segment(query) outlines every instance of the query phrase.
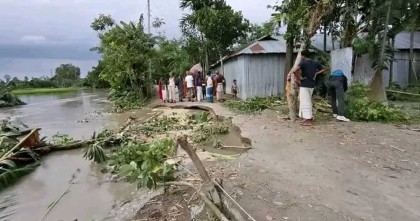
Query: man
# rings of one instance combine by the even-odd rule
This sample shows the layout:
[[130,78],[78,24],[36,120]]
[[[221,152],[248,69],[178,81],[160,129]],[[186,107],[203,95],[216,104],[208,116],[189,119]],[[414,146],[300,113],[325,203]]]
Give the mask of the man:
[[[313,126],[312,100],[312,95],[316,84],[315,80],[317,75],[324,73],[326,69],[319,62],[309,59],[309,50],[305,50],[301,52],[302,61],[299,64],[292,72],[300,82],[299,99],[299,117],[304,120],[301,124],[305,126]],[[301,73],[301,76],[298,76],[299,69]],[[288,76],[289,81],[291,76]]]
[[179,102],[183,102],[183,77],[180,75],[177,80],[178,91],[179,97]]
[[187,86],[187,91],[188,101],[192,101],[193,94],[194,90],[194,78],[190,72],[188,70],[186,73],[187,75],[185,79]]
[[333,116],[339,121],[345,122],[349,122],[350,120],[345,117],[345,107],[344,94],[347,90],[348,87],[347,78],[341,70],[336,70],[331,73],[327,85],[331,98],[331,104],[333,112]]
[[215,77],[216,85],[216,99],[217,101],[221,101],[223,96],[223,81],[224,77],[218,72],[217,72]]
[[203,93],[202,84],[203,86],[202,76],[201,72],[198,72],[195,78],[196,92],[196,97],[198,102],[202,102],[201,101],[203,98]]

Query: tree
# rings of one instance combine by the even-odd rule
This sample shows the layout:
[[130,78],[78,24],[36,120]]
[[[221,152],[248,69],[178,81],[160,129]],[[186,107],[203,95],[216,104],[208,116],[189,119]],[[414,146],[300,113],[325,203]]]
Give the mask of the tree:
[[[282,16],[288,20],[288,26],[292,25],[293,29],[290,32],[300,31],[301,33],[299,41],[300,46],[298,51],[298,55],[292,68],[288,75],[291,76],[291,81],[287,83],[286,88],[288,89],[287,96],[289,111],[289,117],[293,122],[296,118],[297,111],[296,107],[297,97],[297,83],[292,71],[296,69],[301,60],[300,52],[302,52],[307,46],[311,38],[321,26],[323,18],[332,12],[337,1],[327,0],[319,1],[321,2],[310,0],[290,0],[283,3],[284,5],[277,7],[280,17]],[[296,36],[290,36],[289,42],[290,41]]]
[[109,83],[107,81],[103,80],[101,74],[105,67],[104,63],[101,60],[97,63],[99,64],[95,67],[92,67],[92,70],[88,72],[84,85],[93,88],[107,88],[109,87]]
[[268,21],[261,24],[250,24],[246,32],[245,36],[243,36],[238,40],[238,44],[237,48],[240,48],[265,36],[277,34],[275,31],[278,21],[277,23],[274,19]]
[[74,86],[76,82],[80,79],[80,75],[81,73],[80,68],[75,66],[72,64],[61,64],[60,66],[55,69],[55,74],[53,78],[54,81],[61,87],[69,87]]
[[5,77],[4,78],[7,84],[11,79],[11,76],[7,74],[3,76]]
[[224,0],[182,0],[180,7],[183,9],[188,9],[193,12],[184,16],[181,20],[181,27],[184,34],[189,35],[195,35],[200,39],[203,44],[203,49],[205,56],[205,60],[204,64],[205,70],[208,70],[209,62],[209,50],[211,47],[215,48],[220,59],[228,52],[230,47],[237,43],[240,38],[246,35],[246,31],[248,27],[248,21],[244,19],[240,12],[236,12],[229,6],[228,6]]
[[[140,99],[146,99],[152,96],[151,91],[152,83],[149,78],[149,62],[152,58],[155,41],[150,35],[144,32],[143,19],[141,15],[139,21],[126,23],[121,21],[121,22],[110,27],[106,30],[99,33],[100,45],[97,49],[101,56],[104,68],[100,75],[105,81],[107,81],[118,96],[130,93]],[[100,24],[99,27],[105,27]],[[96,18],[94,22],[98,20]]]

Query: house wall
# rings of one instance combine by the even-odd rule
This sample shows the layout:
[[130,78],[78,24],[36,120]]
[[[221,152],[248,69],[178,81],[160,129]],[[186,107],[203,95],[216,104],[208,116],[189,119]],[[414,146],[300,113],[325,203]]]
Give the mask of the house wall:
[[[401,51],[397,51],[394,53],[393,70],[393,82],[397,83],[399,85],[404,87],[411,83],[411,84],[415,84],[415,79],[410,79],[409,76],[409,50],[399,50]],[[414,64],[415,72],[417,75],[417,77],[420,81],[420,50],[416,49],[414,52]],[[389,74],[386,76],[387,80],[389,79]],[[388,81],[385,83],[387,83],[388,86]]]
[[[351,70],[352,48],[345,48],[331,52],[331,66],[333,70],[338,69],[342,69],[348,78],[349,79],[349,83],[354,82],[359,82],[367,85],[371,84],[373,77],[375,72],[372,66],[373,61],[367,54],[356,57],[354,70],[354,74],[350,75]],[[404,87],[408,85],[410,82],[414,83],[413,79],[409,79],[409,50],[402,50],[394,53],[393,70],[393,78],[392,82],[394,82]],[[418,77],[420,80],[420,50],[415,50],[415,61],[414,66]],[[382,70],[383,83],[385,87],[389,87],[390,70]]]
[[245,73],[244,77],[248,84],[246,88],[241,88],[245,93],[243,99],[255,97],[276,96],[281,96],[284,91],[284,76],[285,54],[254,54],[252,55],[245,55]]
[[224,73],[226,84],[226,92],[231,95],[231,87],[234,79],[236,78],[239,89],[238,98],[245,99],[254,97],[277,96],[281,96],[284,91],[284,79],[283,72],[284,74],[285,54],[246,54],[225,61],[223,71],[221,69],[219,64],[215,69]]

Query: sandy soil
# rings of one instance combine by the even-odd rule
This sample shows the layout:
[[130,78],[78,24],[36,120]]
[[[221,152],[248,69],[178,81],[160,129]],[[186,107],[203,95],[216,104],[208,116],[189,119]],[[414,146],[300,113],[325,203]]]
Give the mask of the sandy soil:
[[[275,111],[266,111],[262,115],[248,116],[234,114],[218,104],[199,103],[212,109],[217,115],[231,118],[233,123],[241,129],[243,137],[251,138],[253,148],[237,160],[229,161],[230,169],[237,171],[237,176],[224,182],[229,192],[238,198],[239,203],[257,220],[400,220],[420,220],[420,179],[418,175],[420,159],[420,133],[391,125],[372,123],[340,123],[334,121],[319,123],[312,127],[305,127],[283,120]],[[182,105],[197,105],[197,103],[185,103]]]

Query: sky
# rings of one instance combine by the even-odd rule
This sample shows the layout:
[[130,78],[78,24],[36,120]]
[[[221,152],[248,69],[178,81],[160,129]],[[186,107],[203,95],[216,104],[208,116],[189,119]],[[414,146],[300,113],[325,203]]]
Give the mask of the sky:
[[[116,21],[134,21],[138,19],[141,13],[147,14],[147,0],[0,0],[0,79],[6,74],[22,79],[26,76],[31,77],[50,76],[54,73],[54,69],[62,63],[71,63],[81,68],[83,77],[96,64],[100,56],[96,53],[88,50],[97,45],[98,41],[97,35],[90,27],[91,21],[100,14],[110,14]],[[151,0],[151,16],[162,18],[166,23],[161,29],[168,38],[176,38],[181,36],[178,24],[184,12],[179,7],[179,0]],[[235,10],[242,11],[244,17],[255,23],[261,23],[270,19],[271,11],[267,6],[275,4],[277,0],[226,0]]]

